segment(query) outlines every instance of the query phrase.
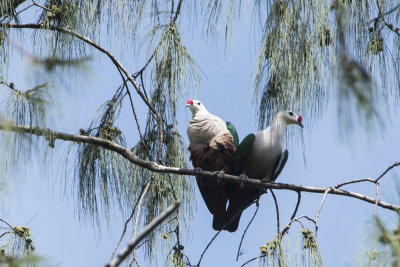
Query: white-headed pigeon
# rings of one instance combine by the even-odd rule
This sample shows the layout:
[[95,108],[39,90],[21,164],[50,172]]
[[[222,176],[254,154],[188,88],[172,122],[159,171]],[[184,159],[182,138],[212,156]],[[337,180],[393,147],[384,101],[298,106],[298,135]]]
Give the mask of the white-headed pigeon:
[[[303,128],[302,117],[291,111],[282,111],[275,115],[270,126],[268,128],[254,134],[249,134],[240,144],[235,154],[234,163],[232,170],[232,175],[240,175],[241,179],[251,178],[261,180],[265,182],[275,181],[285,165],[288,157],[288,152],[285,148],[283,151],[283,139],[287,125],[292,124],[297,124]],[[229,200],[229,204],[227,212],[227,223],[226,230],[233,232],[237,230],[242,212],[256,200],[257,200],[264,191],[253,187],[246,187],[236,184],[233,188]]]
[[[190,159],[195,169],[199,169],[210,171],[216,171],[220,174],[226,173],[230,173],[233,161],[234,154],[238,145],[238,139],[235,127],[230,122],[225,122],[220,118],[209,113],[204,106],[199,100],[193,100],[189,99],[186,106],[189,107],[193,115],[187,130],[188,137],[190,142],[189,149],[191,154]],[[228,182],[220,180],[217,178],[213,180],[205,178],[200,175],[196,175],[197,183],[202,196],[210,212],[214,216],[213,221],[213,228],[220,231],[226,222],[226,207],[228,200],[230,190],[232,185]]]

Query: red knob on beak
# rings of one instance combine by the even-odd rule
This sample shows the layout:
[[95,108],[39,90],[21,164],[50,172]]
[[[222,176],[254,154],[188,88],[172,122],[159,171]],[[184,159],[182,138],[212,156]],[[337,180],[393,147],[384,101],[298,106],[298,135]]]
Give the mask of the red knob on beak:
[[301,123],[302,122],[302,118],[300,114],[297,119],[297,121]]
[[187,102],[188,105],[193,105],[193,100],[191,99],[190,98]]

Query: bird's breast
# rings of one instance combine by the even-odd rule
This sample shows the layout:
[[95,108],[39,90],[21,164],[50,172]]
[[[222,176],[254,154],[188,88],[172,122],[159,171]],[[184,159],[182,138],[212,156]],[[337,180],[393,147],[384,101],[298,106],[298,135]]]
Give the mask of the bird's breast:
[[212,117],[210,118],[204,118],[200,117],[198,118],[194,117],[190,122],[187,132],[190,143],[205,144],[210,144],[211,140],[217,136],[222,135],[228,132],[225,122],[219,119],[219,120]]

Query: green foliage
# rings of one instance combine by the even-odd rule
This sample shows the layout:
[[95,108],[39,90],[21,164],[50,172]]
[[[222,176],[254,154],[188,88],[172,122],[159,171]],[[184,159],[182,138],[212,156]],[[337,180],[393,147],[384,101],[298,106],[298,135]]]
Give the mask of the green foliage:
[[184,259],[185,256],[184,256],[183,252],[184,246],[180,245],[173,247],[173,252],[170,253],[171,256],[172,254],[172,264],[170,264],[166,263],[170,266],[179,267],[186,267],[187,265],[185,260]]
[[269,123],[277,111],[289,109],[293,110],[308,111],[306,116],[313,116],[321,111],[326,93],[323,82],[319,83],[322,65],[327,63],[323,60],[323,55],[319,43],[321,27],[327,23],[327,16],[326,9],[320,1],[316,1],[311,5],[304,5],[303,1],[280,1],[275,1],[270,8],[264,31],[263,42],[259,53],[257,69],[255,77],[255,89],[254,93],[259,104],[258,116],[260,129],[264,128],[265,122]]
[[288,258],[287,245],[288,244],[283,244],[283,240],[281,235],[277,235],[274,239],[267,243],[267,244],[260,247],[261,257],[259,264],[261,266],[289,266]]
[[[153,91],[152,102],[154,105],[158,105],[161,114],[165,114],[168,120],[173,120],[175,117],[177,96],[186,94],[188,88],[197,88],[200,81],[197,65],[182,42],[181,36],[178,27],[175,23],[171,23],[164,31],[161,36],[157,47],[154,53],[154,64],[151,72],[152,76],[151,78]],[[164,108],[169,108],[168,113],[163,110]],[[161,107],[160,103],[166,106],[165,107]]]
[[34,255],[35,251],[35,246],[33,245],[33,241],[32,236],[28,227],[24,226],[20,227],[16,226],[13,228],[12,239],[13,239],[10,243],[12,244],[11,253],[17,256],[20,252],[23,256],[29,256]]
[[[137,185],[138,189],[150,180],[153,180],[144,199],[144,205],[145,207],[140,215],[143,219],[143,223],[147,224],[163,210],[177,199],[181,199],[182,201],[179,219],[180,227],[184,229],[188,227],[186,223],[191,217],[196,205],[193,200],[194,189],[193,180],[181,175],[171,174],[152,173],[147,170],[134,165],[134,176],[141,178],[136,180],[139,184]],[[176,129],[177,124],[173,125],[168,124],[163,128],[164,137],[163,142],[162,157],[163,163],[169,166],[176,166],[180,168],[188,168],[187,160],[188,156],[182,139]],[[159,149],[158,138],[158,130],[153,118],[149,114],[150,126],[146,128],[143,138],[133,149],[133,152],[141,158],[149,159],[149,155],[153,160]],[[147,251],[150,256],[154,256],[157,251],[157,245],[161,250],[158,251],[170,251],[172,239],[162,240],[162,236],[157,235],[153,235],[146,244]],[[160,229],[163,232],[168,232],[175,231],[177,225],[175,220],[174,222],[167,224]]]
[[[33,240],[32,235],[29,228],[25,226],[20,227],[18,226],[12,227],[7,223],[0,218],[1,223],[4,223],[9,227],[3,228],[7,230],[0,234],[0,262],[1,266],[35,266],[39,259],[36,255],[35,247],[33,244]],[[5,239],[8,237],[8,240]]]
[[[288,109],[294,109],[306,113],[311,122],[320,116],[325,109],[328,97],[338,95],[340,104],[338,108],[339,114],[343,116],[345,126],[350,126],[355,120],[363,122],[365,126],[373,126],[380,119],[376,104],[387,100],[387,96],[391,94],[398,96],[393,83],[398,76],[399,72],[397,65],[383,50],[385,40],[385,47],[393,47],[389,53],[398,53],[399,42],[393,36],[386,38],[390,33],[380,26],[375,30],[371,21],[377,13],[375,1],[366,0],[359,3],[354,1],[296,1],[276,0],[268,9],[268,14],[264,28],[263,42],[259,54],[254,90],[255,99],[259,104],[258,112],[259,128],[264,128],[265,122],[269,122],[277,111]],[[385,6],[392,7],[396,5],[396,1],[385,1]],[[368,42],[355,42],[351,40],[371,40]],[[341,90],[335,91],[330,88],[335,85]],[[382,88],[377,89],[378,83],[382,83]]]
[[397,225],[394,229],[389,229],[386,225],[381,219],[377,218],[376,223],[377,228],[378,232],[377,238],[372,242],[376,242],[378,246],[371,252],[365,260],[368,263],[373,266],[399,266],[400,262],[400,219]]
[[[339,109],[348,122],[378,120],[376,104],[391,95],[398,97],[399,65],[390,57],[399,58],[400,39],[393,36],[381,20],[373,20],[378,14],[373,0],[353,1],[291,0],[254,1],[253,6],[249,2],[233,0],[228,1],[210,0],[201,2],[199,11],[197,1],[141,0],[44,0],[40,3],[44,8],[34,5],[28,9],[40,14],[36,22],[41,24],[30,37],[24,30],[11,29],[4,24],[0,31],[2,77],[11,63],[8,57],[8,46],[16,44],[20,54],[52,71],[57,66],[63,66],[60,72],[52,72],[57,81],[71,68],[78,67],[89,54],[97,50],[75,36],[51,28],[60,27],[92,39],[105,48],[104,39],[113,49],[116,43],[121,46],[119,52],[128,55],[124,60],[133,63],[139,71],[133,76],[141,91],[158,114],[148,110],[147,117],[137,119],[134,100],[131,95],[133,87],[122,73],[123,85],[118,88],[112,99],[100,107],[98,113],[88,127],[80,130],[80,134],[102,138],[124,146],[128,145],[117,121],[124,107],[130,105],[135,117],[140,138],[132,150],[138,157],[170,166],[188,168],[188,154],[180,134],[176,114],[180,96],[186,94],[188,88],[197,89],[200,83],[199,69],[181,35],[180,14],[189,16],[192,24],[196,24],[193,18],[199,14],[203,15],[203,32],[207,36],[217,36],[220,22],[225,18],[225,45],[230,41],[234,23],[240,23],[249,17],[241,16],[242,10],[253,10],[252,20],[259,19],[261,26],[253,28],[262,32],[261,40],[256,46],[259,51],[254,77],[254,98],[258,105],[258,121],[260,129],[270,121],[276,112],[286,109],[302,111],[311,122],[320,116],[327,107],[327,98],[332,95],[339,97]],[[102,210],[108,216],[115,203],[125,215],[137,204],[136,214],[139,224],[135,230],[146,224],[177,199],[183,199],[179,214],[146,239],[145,246],[149,259],[154,259],[157,251],[169,252],[170,262],[176,266],[184,265],[184,255],[181,248],[179,230],[186,227],[194,208],[192,179],[180,175],[155,173],[132,164],[117,153],[89,144],[80,143],[70,147],[80,211],[92,219],[98,219]],[[49,127],[54,101],[48,84],[43,84],[24,92],[9,85],[3,101],[2,112],[5,121],[32,126]],[[261,248],[262,264],[288,266],[287,253],[279,236]],[[323,262],[311,230],[302,230],[301,263],[320,266]],[[2,23],[16,22],[23,17],[15,14],[24,7],[23,0],[8,1],[0,0],[0,18]],[[13,138],[3,141],[20,152],[17,156],[29,155],[34,142],[30,135],[14,133]],[[382,10],[396,4],[396,0],[380,1]],[[143,188],[151,183],[141,203],[139,199]],[[388,14],[386,18],[400,16],[399,8]],[[48,135],[49,146],[54,147],[54,139]],[[339,90],[331,90],[332,85],[338,85]],[[170,233],[167,238],[157,233]],[[15,163],[14,157],[6,157]],[[145,53],[147,61],[142,62]],[[378,92],[377,85],[383,87]]]
[[5,18],[9,17],[13,15],[16,8],[22,3],[26,1],[27,0],[12,0],[14,1],[6,0],[0,0],[0,18]]
[[298,248],[297,261],[300,266],[323,266],[323,260],[317,243],[315,237],[313,233],[310,229],[302,229],[298,235],[298,245],[297,243]]
[[[132,176],[132,168],[130,163],[120,155],[114,152],[95,145],[84,143],[80,143],[70,147],[69,153],[73,151],[74,146],[77,146],[77,155],[75,163],[75,176],[77,179],[78,194],[81,207],[84,213],[93,218],[97,218],[99,210],[98,209],[99,205],[105,210],[105,216],[109,214],[110,204],[115,197],[121,206],[125,200],[128,194],[127,189],[131,180],[126,178]],[[82,135],[94,136],[115,142],[123,146],[126,146],[125,138],[120,130],[114,125],[120,114],[122,92],[120,90],[111,101],[108,101],[99,108],[98,116],[93,120],[88,129],[80,131]],[[74,157],[76,154],[70,154]],[[100,193],[100,198],[97,197]]]
[[8,93],[7,98],[3,100],[3,110],[5,110],[5,115],[10,120],[16,124],[33,126],[31,125],[40,126],[44,126],[49,120],[50,111],[54,106],[54,100],[52,94],[54,91],[52,87],[47,83],[42,84],[30,89],[24,91],[15,89],[12,83],[9,85],[11,90],[7,88],[6,89]]
[[[25,90],[16,89],[13,83],[8,84],[4,82],[0,82],[3,86],[2,91],[4,91],[3,98],[1,101],[1,107],[4,116],[0,121],[5,125],[12,125],[41,126],[41,127],[45,126],[53,120],[52,116],[55,106],[54,98],[55,90],[47,83],[41,84],[31,89]],[[29,160],[32,154],[32,152],[37,146],[37,138],[30,134],[11,132],[3,132],[1,141],[2,145],[9,154],[5,159],[10,170],[11,166],[15,166],[22,161]],[[17,153],[21,151],[25,151],[25,153]]]
[[[142,138],[133,149],[136,155],[144,159],[155,160],[160,156],[163,164],[183,168],[188,167],[187,161],[188,157],[186,148],[179,132],[176,117],[177,102],[179,95],[185,94],[188,87],[197,88],[199,81],[198,67],[184,45],[177,24],[172,22],[165,26],[157,27],[149,34],[150,40],[155,40],[157,34],[161,32],[158,43],[153,54],[153,62],[149,65],[151,90],[150,91],[150,102],[163,119],[162,129],[152,113],[148,113],[145,131]],[[152,173],[134,165],[136,177],[140,177],[141,186],[149,180],[154,179],[144,199],[145,207],[141,215],[146,224],[176,199],[182,199],[182,204],[180,210],[184,210],[179,217],[180,228],[186,228],[185,221],[190,219],[195,206],[193,200],[193,180],[181,175],[171,174],[160,174]],[[156,251],[155,247],[167,241],[160,240],[160,236],[154,235],[146,244],[148,255],[154,256]],[[177,224],[168,224],[161,230],[167,232],[174,231]],[[159,247],[165,251],[169,246],[164,245]],[[160,145],[160,130],[163,138]]]

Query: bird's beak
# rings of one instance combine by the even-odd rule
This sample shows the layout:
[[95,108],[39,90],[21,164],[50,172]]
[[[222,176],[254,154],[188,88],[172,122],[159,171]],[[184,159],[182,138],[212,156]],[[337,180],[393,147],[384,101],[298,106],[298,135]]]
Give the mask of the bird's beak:
[[297,123],[300,127],[304,128],[304,125],[302,123],[302,117],[299,115],[297,119]]

